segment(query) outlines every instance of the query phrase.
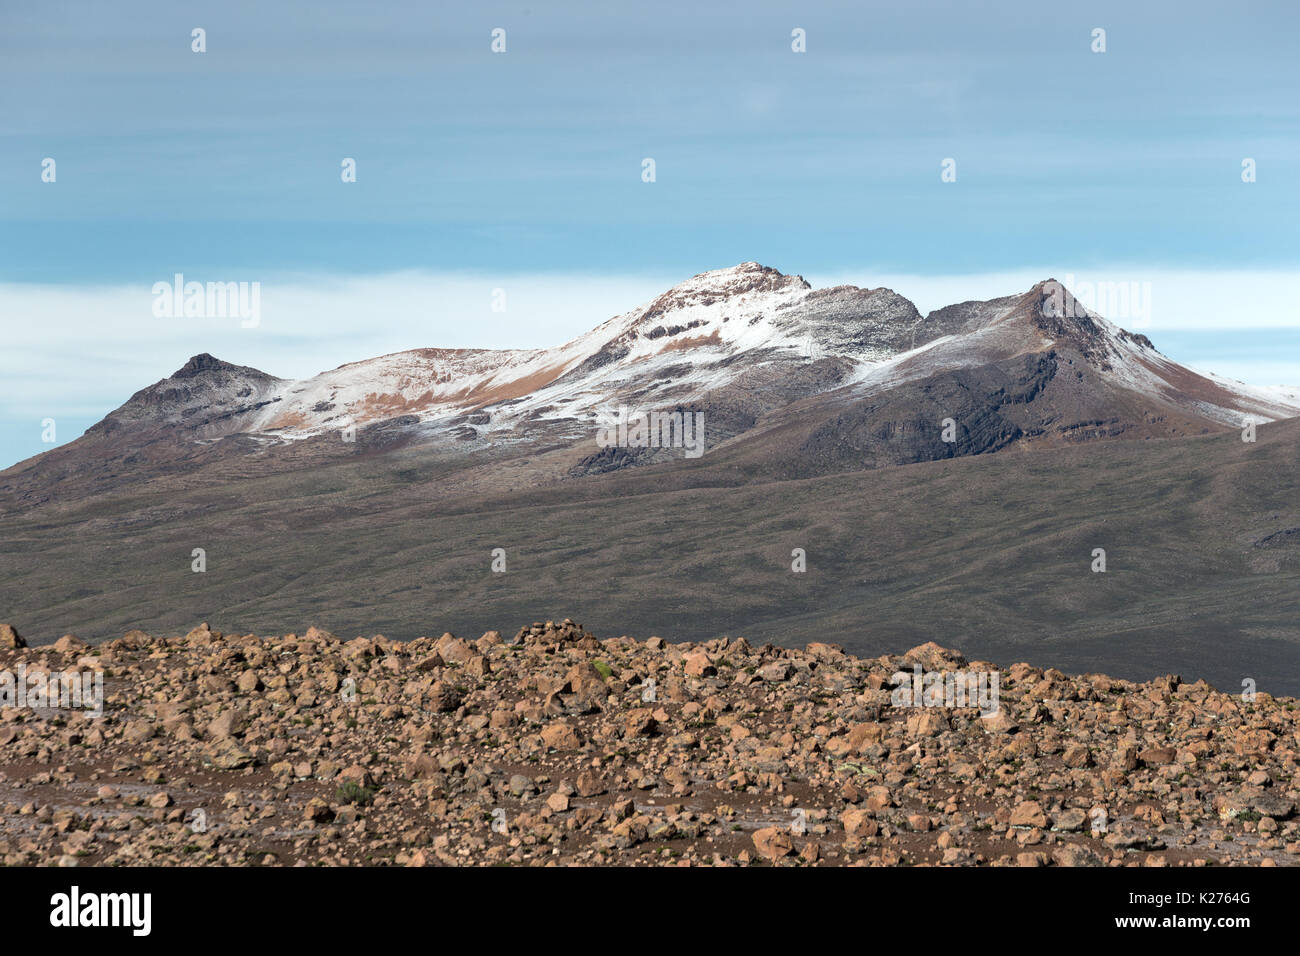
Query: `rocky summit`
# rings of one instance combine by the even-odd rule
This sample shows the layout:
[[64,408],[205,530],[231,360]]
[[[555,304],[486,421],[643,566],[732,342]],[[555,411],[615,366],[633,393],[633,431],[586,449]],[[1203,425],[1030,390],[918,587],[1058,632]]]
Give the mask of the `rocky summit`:
[[[155,637],[139,631],[90,647],[73,636],[32,648],[7,624],[0,650],[0,860],[11,865],[850,865],[1136,866],[1289,865],[1299,860],[1300,712],[1294,699],[1228,694],[1171,676],[1138,683],[1017,664],[1002,669],[928,642],[900,656],[859,659],[826,642],[789,650],[724,638],[696,644],[595,636],[568,619],[467,640],[451,635],[400,642],[377,636],[343,640],[317,628],[282,636],[224,635],[203,625],[180,637]],[[91,672],[102,676],[102,708],[28,696],[50,675]],[[970,698],[953,697],[953,686],[972,688]]]

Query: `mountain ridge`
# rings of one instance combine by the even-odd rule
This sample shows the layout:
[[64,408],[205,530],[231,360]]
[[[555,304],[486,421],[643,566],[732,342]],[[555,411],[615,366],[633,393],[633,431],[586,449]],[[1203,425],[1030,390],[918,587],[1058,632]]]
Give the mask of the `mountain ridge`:
[[[421,348],[350,362],[302,380],[285,379],[200,352],[167,378],[142,389],[76,440],[0,473],[0,496],[40,502],[54,495],[83,494],[156,473],[196,472],[232,457],[259,468],[296,468],[335,458],[428,445],[454,456],[526,455],[529,449],[566,448],[567,462],[555,473],[575,477],[680,458],[679,449],[594,447],[598,428],[623,409],[705,413],[711,450],[770,429],[808,432],[771,462],[783,473],[893,464],[996,451],[1014,444],[1192,435],[1300,415],[1300,389],[1260,389],[1197,373],[1163,356],[1148,339],[1077,305],[1070,292],[1050,277],[1013,296],[956,303],[922,314],[910,300],[891,289],[841,285],[816,290],[804,279],[751,261],[702,273],[556,347],[535,349]],[[952,419],[959,433],[952,442],[942,438],[941,422]]]
[[[806,280],[751,261],[730,268],[700,273],[637,308],[613,318],[559,347],[536,349],[415,349],[354,361],[303,380],[286,380],[201,353],[162,383],[218,375],[228,379],[243,375],[249,394],[271,383],[279,388],[253,421],[234,420],[231,425],[290,441],[328,428],[370,424],[399,412],[434,419],[506,404],[563,382],[582,366],[593,372],[629,358],[635,344],[662,342],[657,348],[641,347],[640,361],[677,351],[699,361],[719,358],[707,353],[726,344],[707,310],[723,306],[722,325],[738,317],[754,325],[757,313],[770,312],[778,319],[796,312],[793,321],[773,323],[783,335],[740,336],[726,358],[742,352],[798,348],[801,335],[820,334],[808,343],[814,353],[855,357],[861,362],[897,356],[947,335],[978,334],[1009,314],[1021,313],[1044,337],[1043,345],[1071,346],[1106,370],[1118,355],[1117,343],[1129,343],[1166,361],[1146,336],[1122,330],[1089,311],[1060,317],[1027,306],[1057,280],[1045,279],[1024,293],[984,301],[972,300],[943,307],[922,316],[909,300],[890,289],[847,286],[813,289]],[[328,414],[339,408],[334,401],[293,402],[293,396],[304,391],[321,400],[321,390],[337,394],[348,390],[347,372],[369,375],[374,390],[343,399],[347,414]],[[1234,409],[1273,418],[1300,414],[1300,388],[1293,404],[1269,403],[1245,385],[1223,400],[1249,398],[1255,407]],[[147,390],[136,393],[123,407],[138,403]],[[293,410],[265,407],[274,404],[293,406]]]

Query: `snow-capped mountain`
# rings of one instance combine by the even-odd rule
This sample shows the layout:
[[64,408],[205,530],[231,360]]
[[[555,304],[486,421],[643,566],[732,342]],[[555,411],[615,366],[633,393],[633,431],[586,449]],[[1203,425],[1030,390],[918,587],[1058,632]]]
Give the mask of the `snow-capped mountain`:
[[290,441],[401,416],[413,416],[428,427],[470,425],[483,435],[511,431],[523,423],[585,423],[613,413],[621,403],[652,407],[695,401],[762,368],[793,369],[820,360],[836,360],[848,368],[871,367],[944,331],[937,325],[930,329],[910,301],[886,289],[866,290],[847,287],[815,291],[803,280],[751,262],[693,277],[639,308],[610,319],[590,332],[557,348],[537,350],[415,350],[349,364],[301,382],[281,382],[269,404],[252,381],[248,413],[222,427]]
[[[892,290],[843,286],[815,290],[802,278],[749,262],[704,273],[556,348],[530,350],[420,349],[358,361],[297,382],[200,354],[170,377],[140,391],[77,441],[10,470],[36,478],[33,468],[73,477],[90,467],[77,456],[89,446],[94,460],[186,470],[192,460],[211,460],[211,450],[283,460],[289,468],[309,458],[415,444],[446,448],[457,454],[508,447],[572,447],[572,474],[587,474],[675,457],[660,449],[629,452],[595,447],[595,435],[625,408],[642,411],[708,409],[710,450],[751,434],[784,430],[789,436],[787,471],[913,461],[992,451],[1009,444],[1197,434],[1300,415],[1300,388],[1256,388],[1190,370],[1161,355],[1146,337],[1128,332],[1079,306],[1053,279],[1008,298],[954,304],[922,316],[911,302]],[[963,440],[939,443],[939,422],[952,417]]]
[[105,427],[148,423],[184,426],[201,439],[244,433],[287,442],[409,415],[428,426],[463,424],[470,415],[479,434],[511,430],[523,421],[591,421],[625,403],[651,407],[695,402],[766,369],[771,379],[819,362],[839,366],[822,384],[855,390],[885,388],[948,369],[984,364],[1028,352],[1068,349],[1078,352],[1109,384],[1229,425],[1248,415],[1265,421],[1300,414],[1300,389],[1260,389],[1193,372],[1163,357],[1144,336],[1128,333],[1092,313],[1053,316],[1050,279],[1021,296],[949,306],[922,317],[911,302],[891,290],[845,286],[815,291],[801,278],[750,262],[694,276],[644,305],[614,318],[558,348],[533,350],[419,349],[351,363],[302,381],[289,381],[199,355],[169,379],[141,392],[105,420]]

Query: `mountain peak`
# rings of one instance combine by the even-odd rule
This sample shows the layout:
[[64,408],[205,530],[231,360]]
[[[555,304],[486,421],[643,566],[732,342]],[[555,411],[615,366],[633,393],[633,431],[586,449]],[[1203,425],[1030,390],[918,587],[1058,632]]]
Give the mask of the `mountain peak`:
[[643,314],[643,318],[653,318],[679,308],[690,306],[705,306],[734,297],[754,293],[782,293],[805,292],[812,288],[801,276],[786,275],[777,270],[754,261],[746,261],[735,266],[700,273],[670,289],[651,303]]
[[731,295],[752,291],[774,291],[786,288],[806,290],[812,288],[801,276],[784,274],[774,268],[763,265],[755,261],[746,261],[730,267],[703,272],[674,287],[675,290],[716,291]]
[[233,369],[237,367],[216,358],[210,354],[205,352],[191,357],[184,365],[171,376],[172,379],[192,378],[203,372],[224,369]]
[[[267,382],[278,381],[275,377],[256,368],[237,365],[217,358],[209,353],[204,352],[193,356],[179,369],[168,378],[157,384],[176,383],[198,378],[213,379],[223,382],[239,380],[250,380],[258,382]],[[217,375],[205,375],[205,373],[221,373]]]
[[275,390],[283,381],[254,368],[236,365],[220,360],[208,353],[201,353],[193,356],[172,375],[136,392],[129,400],[86,431],[88,435],[109,436],[128,426],[137,429],[182,426],[191,434],[203,437],[216,437],[243,426],[243,416],[280,399]]

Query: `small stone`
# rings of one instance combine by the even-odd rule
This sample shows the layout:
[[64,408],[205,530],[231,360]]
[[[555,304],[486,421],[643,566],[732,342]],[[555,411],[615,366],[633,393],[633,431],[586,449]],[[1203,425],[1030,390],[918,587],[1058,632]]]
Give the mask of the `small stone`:
[[557,750],[572,750],[581,749],[582,741],[578,731],[568,723],[561,722],[548,725],[542,730],[541,735],[544,744],[549,748]]
[[765,827],[754,832],[753,837],[755,848],[762,857],[769,860],[778,860],[793,853],[793,842],[789,834],[783,829],[776,827]]
[[1012,812],[1009,823],[1014,827],[1020,826],[1038,828],[1047,827],[1047,818],[1040,804],[1033,801],[1027,801],[1019,804]]

